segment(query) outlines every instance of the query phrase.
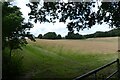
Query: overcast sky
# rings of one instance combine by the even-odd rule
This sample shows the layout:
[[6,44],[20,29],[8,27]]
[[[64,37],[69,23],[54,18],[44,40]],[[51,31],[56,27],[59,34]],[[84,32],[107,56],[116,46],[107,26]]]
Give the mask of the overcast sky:
[[[40,24],[38,21],[38,23],[34,23],[33,21],[34,27],[29,31],[37,37],[39,34],[44,34],[48,32],[56,32],[57,34],[61,34],[63,38],[65,35],[67,35],[68,31],[66,27],[67,27],[66,24],[57,22],[55,24],[51,23],[44,23]],[[95,33],[97,31],[106,31],[110,30],[109,26],[106,24],[102,24],[104,25],[96,25],[92,27],[92,28],[88,30],[89,29],[84,29],[83,31],[79,31],[79,33],[83,35],[88,34]],[[27,22],[28,20],[28,14],[30,11],[29,7],[26,6],[26,4],[30,1],[28,0],[15,0],[14,4],[21,8],[22,9],[20,9],[23,14],[23,16],[26,20]]]

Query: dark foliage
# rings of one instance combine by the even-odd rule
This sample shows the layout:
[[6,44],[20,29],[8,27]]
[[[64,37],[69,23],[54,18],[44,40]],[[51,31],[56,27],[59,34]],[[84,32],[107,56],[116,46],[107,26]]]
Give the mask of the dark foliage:
[[99,9],[97,13],[97,22],[101,24],[101,23],[105,22],[111,26],[109,27],[113,27],[120,28],[120,13],[119,15],[120,11],[120,1],[118,2],[102,2],[102,4],[99,8]]
[[42,34],[39,34],[38,37],[40,39],[62,39],[61,35],[59,33],[58,35],[54,32],[49,32],[47,33],[42,36]]
[[10,52],[14,49],[19,49],[17,48],[21,49],[22,46],[26,44],[27,44],[27,42],[25,38],[26,37],[27,37],[32,40],[35,41],[34,37],[33,36],[33,35],[28,32],[25,31],[28,30],[34,26],[29,22],[27,23],[24,22],[24,18],[22,17],[22,13],[20,12],[20,8],[16,7],[18,6],[12,6],[9,2],[5,2],[3,3],[2,4],[2,9],[3,7],[2,11],[2,15],[3,13],[2,18],[2,27],[3,25],[2,30],[2,41],[3,45],[2,46],[4,50],[5,47],[9,47],[11,51]]
[[49,32],[45,34],[44,33],[43,39],[56,39],[57,38],[57,34],[54,32]]
[[62,39],[61,35],[59,33],[57,36],[57,39]]
[[76,34],[71,32],[67,32],[69,33],[64,37],[67,39],[84,39],[84,36],[77,33]]
[[96,5],[94,4],[98,2],[73,2],[75,1],[66,3],[62,2],[59,2],[59,0],[56,2],[44,2],[44,5],[40,8],[38,8],[39,2],[32,2],[26,5],[29,7],[30,7],[31,11],[29,14],[29,18],[34,20],[34,22],[35,22],[39,21],[40,23],[43,22],[51,22],[55,23],[57,18],[61,22],[66,22],[67,19],[71,20],[70,21],[67,25],[67,27],[70,32],[74,32],[75,28],[78,32],[81,28],[83,30],[85,28],[90,28],[97,23],[100,24],[102,24],[104,22],[108,23],[111,26],[109,27],[114,27],[119,28],[120,26],[120,2],[102,2],[102,5],[101,6],[97,5],[98,7],[99,10],[96,12],[91,9],[94,8]]
[[42,37],[42,34],[39,34],[38,37],[40,39],[42,39],[43,35]]
[[2,76],[3,80],[14,80],[14,79],[16,80],[20,74],[22,70],[21,68],[22,64],[22,56],[19,57],[14,55],[12,52],[13,51],[18,49],[22,49],[22,45],[23,46],[27,44],[26,37],[27,37],[33,41],[35,41],[34,37],[33,36],[33,35],[26,31],[33,27],[33,25],[29,22],[24,22],[24,18],[22,17],[22,13],[20,12],[20,8],[16,6],[11,5],[9,2],[3,2],[2,5],[2,58],[3,56],[2,61]]
[[[58,20],[59,18],[59,22],[66,22],[67,19],[71,20],[70,21],[67,26],[68,30],[71,32],[73,32],[75,27],[78,31],[81,29],[85,29],[83,28],[89,27],[89,28],[93,25],[95,24],[95,14],[93,11],[92,13],[91,6],[92,8],[95,2],[70,2],[66,3],[56,2],[44,2],[44,6],[39,9],[38,7],[39,3],[40,2],[32,2],[26,5],[29,7],[30,7],[31,11],[29,14],[28,13],[30,19],[34,19],[34,23],[35,22],[39,21],[40,23],[43,22],[51,22],[55,23],[57,18]],[[49,18],[47,17],[48,15],[49,17]]]

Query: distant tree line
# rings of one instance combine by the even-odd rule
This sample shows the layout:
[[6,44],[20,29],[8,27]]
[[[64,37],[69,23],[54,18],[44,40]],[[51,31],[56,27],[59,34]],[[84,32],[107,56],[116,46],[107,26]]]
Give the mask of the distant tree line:
[[92,34],[85,35],[85,38],[91,38],[104,37],[113,37],[120,36],[120,29],[111,29],[113,30],[103,32],[101,31],[97,31],[96,33]]
[[39,40],[40,39],[62,39],[61,35],[59,33],[58,35],[54,32],[49,32],[43,35],[41,34],[38,35]]
[[76,33],[68,32],[68,34],[64,37],[62,37],[59,33],[58,35],[54,32],[49,32],[43,35],[41,34],[39,34],[37,38],[42,39],[83,39],[84,37],[85,36],[81,35],[78,33],[74,34]]
[[92,34],[82,35],[81,35],[78,33],[68,32],[68,33],[65,37],[61,37],[61,36],[59,33],[58,35],[54,32],[49,32],[43,35],[41,34],[39,34],[37,38],[42,39],[83,39],[92,38],[105,37],[113,37],[120,36],[120,30],[118,29],[112,29],[114,30],[106,31],[107,32],[98,31]]
[[85,37],[84,36],[79,34],[79,33],[68,32],[68,33],[65,37],[65,39],[84,39]]

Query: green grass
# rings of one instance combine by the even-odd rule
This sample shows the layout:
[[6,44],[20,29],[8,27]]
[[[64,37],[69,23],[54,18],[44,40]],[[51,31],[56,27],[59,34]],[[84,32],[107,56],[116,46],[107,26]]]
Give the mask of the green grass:
[[115,54],[108,54],[90,53],[84,53],[81,51],[74,51],[63,49],[62,46],[53,47],[47,46],[43,46],[31,44],[30,44],[23,48],[23,54],[24,58],[23,61],[23,65],[24,73],[35,80],[41,78],[70,78],[72,79],[89,71],[97,68],[111,61],[116,59],[117,55],[117,53]]

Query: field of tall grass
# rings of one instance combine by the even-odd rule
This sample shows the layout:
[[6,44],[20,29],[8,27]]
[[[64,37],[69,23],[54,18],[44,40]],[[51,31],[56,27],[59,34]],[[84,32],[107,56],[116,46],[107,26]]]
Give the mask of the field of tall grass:
[[[35,42],[28,41],[29,44],[25,47],[23,47],[22,56],[23,54],[23,66],[24,78],[30,78],[34,80],[51,79],[55,78],[58,79],[73,79],[89,71],[97,68],[103,65],[116,59],[118,54],[117,55],[116,49],[117,51],[117,38],[113,39],[108,39],[108,41],[104,41],[104,39],[100,39],[80,40],[39,40],[39,39]],[[107,69],[102,72],[100,72],[100,74],[105,73],[103,74],[108,74],[115,70],[116,69],[116,65],[113,66],[115,67],[109,67],[111,68]]]

